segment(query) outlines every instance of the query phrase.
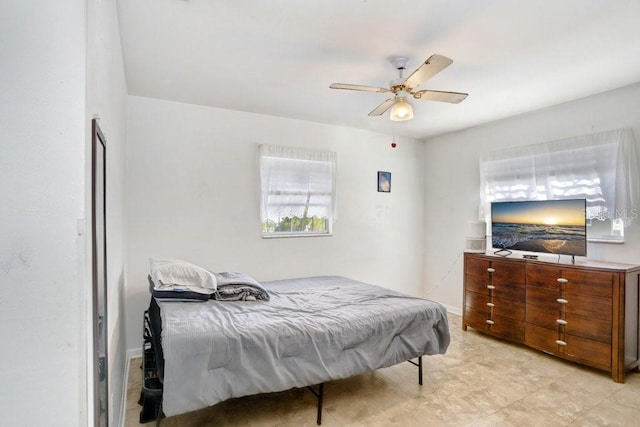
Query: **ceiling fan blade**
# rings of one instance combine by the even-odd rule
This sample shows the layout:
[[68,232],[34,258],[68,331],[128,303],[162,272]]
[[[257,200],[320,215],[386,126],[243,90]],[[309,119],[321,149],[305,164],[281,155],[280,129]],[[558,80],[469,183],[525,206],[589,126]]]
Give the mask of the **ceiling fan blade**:
[[373,92],[382,93],[392,91],[389,89],[380,87],[376,87],[360,85],[351,84],[337,83],[332,83],[329,87],[333,89],[342,89],[360,91]]
[[379,116],[386,112],[395,102],[397,100],[394,98],[389,98],[380,104],[373,110],[367,115],[372,116]]
[[404,85],[410,88],[415,88],[447,67],[454,61],[449,58],[435,54],[431,56],[405,80]]
[[443,102],[454,103],[456,104],[461,102],[468,97],[468,93],[463,93],[444,91],[422,90],[417,92],[413,93],[414,98],[419,99],[423,99]]

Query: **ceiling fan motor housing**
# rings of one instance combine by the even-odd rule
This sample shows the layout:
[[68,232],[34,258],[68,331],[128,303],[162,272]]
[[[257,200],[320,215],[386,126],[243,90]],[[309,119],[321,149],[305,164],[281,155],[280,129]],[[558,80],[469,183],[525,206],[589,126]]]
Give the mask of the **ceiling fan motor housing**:
[[403,85],[404,79],[403,72],[406,68],[408,61],[408,57],[395,57],[391,58],[390,62],[399,73],[399,78],[395,79],[390,82],[390,88],[396,93],[398,92],[394,88],[398,87]]

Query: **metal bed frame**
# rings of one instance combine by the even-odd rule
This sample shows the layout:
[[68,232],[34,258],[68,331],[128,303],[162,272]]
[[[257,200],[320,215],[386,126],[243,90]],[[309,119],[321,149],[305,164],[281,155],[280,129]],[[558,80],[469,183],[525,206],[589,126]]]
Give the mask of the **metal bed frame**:
[[[163,388],[161,374],[159,367],[163,361],[159,360],[159,353],[158,349],[160,345],[158,338],[154,336],[149,313],[149,310],[145,310],[143,320],[143,357],[141,369],[143,377],[141,393],[138,402],[142,407],[140,413],[140,424],[156,421],[156,426],[159,426],[161,419],[166,417],[162,411],[162,398]],[[316,396],[318,402],[317,411],[317,424],[321,426],[324,392],[324,382],[314,386],[307,386],[307,389]],[[416,363],[412,360],[408,360],[408,362],[418,367],[418,382],[421,387],[423,382],[422,356],[419,356]]]

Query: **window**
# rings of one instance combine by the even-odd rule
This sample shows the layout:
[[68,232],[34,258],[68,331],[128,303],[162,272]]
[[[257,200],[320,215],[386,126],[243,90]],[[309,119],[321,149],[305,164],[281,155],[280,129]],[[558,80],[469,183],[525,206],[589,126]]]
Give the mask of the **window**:
[[541,200],[583,198],[587,199],[587,236],[589,241],[624,242],[624,227],[638,218],[640,201],[638,162],[633,134],[630,129],[605,132],[529,146],[491,152],[483,155],[480,162],[481,200],[481,217],[488,221],[490,213],[490,202],[495,201],[528,200]]
[[330,235],[333,221],[335,217],[336,197],[336,180],[337,156],[335,152],[307,150],[299,148],[265,145],[260,145],[261,212],[262,230],[263,237],[307,236]]

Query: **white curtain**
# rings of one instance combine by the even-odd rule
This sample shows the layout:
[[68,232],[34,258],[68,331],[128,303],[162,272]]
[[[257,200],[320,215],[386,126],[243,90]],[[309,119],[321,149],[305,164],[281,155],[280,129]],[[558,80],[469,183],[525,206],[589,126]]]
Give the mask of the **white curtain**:
[[327,218],[331,224],[336,217],[336,180],[337,156],[335,152],[310,150],[299,148],[268,145],[260,145],[261,213],[261,221],[270,220],[277,223],[281,218],[289,216],[302,217],[305,213],[307,217]]
[[621,129],[534,145],[484,153],[480,160],[480,219],[488,220],[490,215],[490,202],[495,201],[569,199],[582,198],[587,199],[587,219],[619,221],[626,226],[637,218],[640,204],[640,183],[639,164],[632,129]]

